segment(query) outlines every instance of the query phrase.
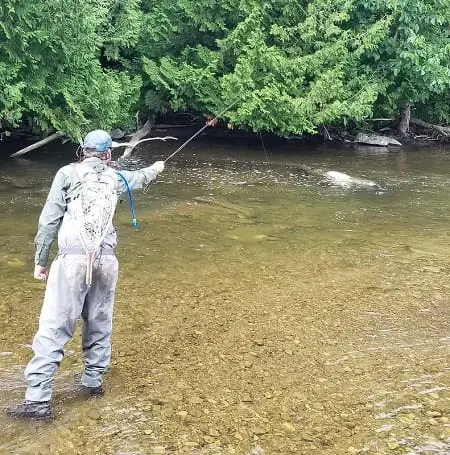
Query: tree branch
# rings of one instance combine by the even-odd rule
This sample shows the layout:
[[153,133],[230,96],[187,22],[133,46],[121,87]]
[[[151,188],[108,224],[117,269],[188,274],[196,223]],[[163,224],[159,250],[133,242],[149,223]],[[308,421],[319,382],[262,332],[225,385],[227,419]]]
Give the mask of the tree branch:
[[429,123],[418,119],[410,118],[410,123],[420,126],[427,129],[431,129],[439,132],[445,136],[450,136],[450,127],[446,127]]
[[126,148],[121,158],[120,159],[122,160],[128,157],[132,152],[134,148],[140,140],[149,134],[152,128],[152,121],[149,117],[144,125],[133,134],[129,142],[130,145]]
[[31,151],[41,147],[61,137],[65,136],[65,133],[61,132],[57,132],[41,140],[14,153],[9,156],[11,157],[15,157],[23,155]]

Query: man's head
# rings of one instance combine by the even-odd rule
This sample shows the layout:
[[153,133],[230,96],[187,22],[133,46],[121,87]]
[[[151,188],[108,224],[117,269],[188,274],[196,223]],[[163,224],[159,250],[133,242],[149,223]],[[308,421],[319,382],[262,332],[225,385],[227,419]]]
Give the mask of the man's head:
[[110,134],[103,130],[95,130],[88,133],[85,138],[83,142],[83,147],[82,154],[83,158],[97,157],[108,162],[111,158],[111,151],[113,146],[117,144],[112,141]]

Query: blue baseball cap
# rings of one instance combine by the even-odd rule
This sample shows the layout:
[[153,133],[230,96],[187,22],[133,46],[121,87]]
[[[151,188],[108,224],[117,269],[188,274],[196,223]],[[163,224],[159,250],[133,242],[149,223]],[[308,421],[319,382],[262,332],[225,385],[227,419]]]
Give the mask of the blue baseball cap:
[[85,138],[83,142],[83,148],[95,149],[98,152],[105,152],[110,148],[117,147],[119,144],[116,142],[112,141],[111,137],[107,131],[101,130],[95,130],[88,133]]

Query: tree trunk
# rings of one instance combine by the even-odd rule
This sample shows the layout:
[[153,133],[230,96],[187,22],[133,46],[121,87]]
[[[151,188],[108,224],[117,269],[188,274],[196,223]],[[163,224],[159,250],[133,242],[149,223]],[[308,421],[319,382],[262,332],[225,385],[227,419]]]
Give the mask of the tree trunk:
[[409,132],[411,115],[411,108],[410,103],[407,103],[402,113],[402,115],[400,123],[398,128],[401,135],[403,136],[407,136]]
[[330,135],[328,130],[325,125],[321,125],[321,129],[320,127],[322,137],[327,141],[332,141],[332,139],[331,135]]

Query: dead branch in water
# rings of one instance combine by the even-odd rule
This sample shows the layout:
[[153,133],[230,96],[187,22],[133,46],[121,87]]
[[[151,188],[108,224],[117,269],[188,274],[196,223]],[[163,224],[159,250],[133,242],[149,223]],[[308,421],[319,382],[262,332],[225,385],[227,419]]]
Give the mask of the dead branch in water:
[[132,136],[129,142],[130,146],[129,144],[120,158],[122,160],[126,159],[132,152],[134,148],[140,140],[149,134],[152,128],[152,123],[153,125],[152,119],[148,118],[144,125],[135,132]]
[[431,129],[437,131],[443,135],[446,136],[450,136],[450,127],[432,124],[418,119],[410,118],[410,123],[414,124],[427,129]]
[[65,133],[61,132],[57,132],[41,140],[14,153],[9,156],[11,157],[15,157],[23,155],[31,151],[41,147],[61,137],[65,136]]
[[[166,136],[164,137],[154,137],[142,139],[134,143],[135,144],[129,143],[118,143],[120,144],[114,146],[114,148],[123,147],[121,146],[126,147],[132,151],[138,144],[148,141],[161,140],[161,141],[172,140],[179,140],[175,137],[171,136]],[[121,162],[126,158],[125,153],[124,155],[118,158],[117,163]]]

